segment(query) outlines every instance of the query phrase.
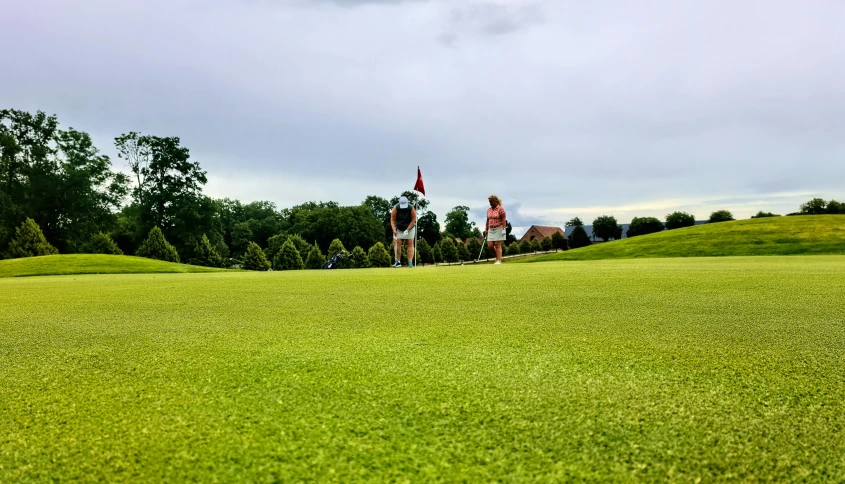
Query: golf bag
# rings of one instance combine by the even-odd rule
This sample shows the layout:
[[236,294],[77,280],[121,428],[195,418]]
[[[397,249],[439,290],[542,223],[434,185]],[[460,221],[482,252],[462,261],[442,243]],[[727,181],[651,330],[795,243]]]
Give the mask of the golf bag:
[[322,269],[336,269],[340,262],[346,258],[346,255],[343,253],[338,253],[325,262],[322,266]]

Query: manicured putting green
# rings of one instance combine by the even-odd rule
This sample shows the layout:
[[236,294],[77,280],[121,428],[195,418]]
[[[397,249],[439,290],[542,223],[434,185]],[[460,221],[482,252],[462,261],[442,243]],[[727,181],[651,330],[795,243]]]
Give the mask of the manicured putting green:
[[0,482],[51,481],[384,481],[697,481],[841,481],[845,480],[845,256],[795,256],[791,257],[664,259],[344,271],[74,276],[0,279]]

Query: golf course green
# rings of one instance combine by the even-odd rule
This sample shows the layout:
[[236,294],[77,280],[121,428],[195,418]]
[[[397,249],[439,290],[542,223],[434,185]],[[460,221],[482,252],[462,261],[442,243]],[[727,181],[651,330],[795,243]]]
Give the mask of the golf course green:
[[639,259],[364,270],[43,276],[0,279],[0,482],[102,481],[111,482],[463,481],[551,482],[710,481],[845,482],[845,256],[800,256]]

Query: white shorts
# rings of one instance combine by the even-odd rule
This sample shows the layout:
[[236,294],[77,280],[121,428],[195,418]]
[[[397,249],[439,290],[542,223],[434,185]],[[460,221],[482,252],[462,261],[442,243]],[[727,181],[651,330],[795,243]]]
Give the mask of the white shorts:
[[502,241],[506,241],[506,228],[499,226],[501,227],[493,227],[488,230],[487,241],[489,242]]
[[408,231],[408,235],[403,235],[403,231],[398,231],[397,235],[395,237],[394,235],[394,240],[414,240],[415,236],[415,232],[416,228],[414,227],[409,230]]

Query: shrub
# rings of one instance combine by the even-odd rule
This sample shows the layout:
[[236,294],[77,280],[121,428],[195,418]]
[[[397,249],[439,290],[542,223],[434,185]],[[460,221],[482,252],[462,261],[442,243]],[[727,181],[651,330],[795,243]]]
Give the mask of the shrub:
[[123,255],[123,252],[109,235],[102,232],[93,235],[84,250],[85,253],[94,254]]
[[391,257],[381,242],[378,242],[369,249],[367,256],[371,266],[374,267],[389,267],[391,264]]
[[159,227],[155,226],[149,233],[148,237],[141,245],[136,252],[137,256],[142,257],[178,263],[180,261],[179,256],[176,250],[172,245],[168,243]]
[[769,212],[758,211],[758,213],[756,214],[751,216],[751,219],[760,218],[776,217],[780,216],[780,215]]
[[553,243],[551,237],[546,236],[548,237],[544,237],[540,243],[541,247],[543,251],[548,251],[552,250],[553,246]]
[[330,244],[327,255],[327,259],[332,257],[340,253],[344,254],[347,252],[343,244],[339,239],[335,238]]
[[685,212],[674,212],[667,215],[665,227],[669,230],[696,225],[694,216]]
[[288,239],[282,246],[280,251],[277,254],[274,260],[273,265],[276,270],[301,270],[305,268],[304,263],[300,253],[295,246],[292,240]]
[[471,257],[477,257],[481,250],[481,243],[474,237],[470,238],[467,244],[467,249]]
[[325,263],[327,259],[322,253],[319,247],[315,241],[314,245],[310,249],[305,262],[305,269],[321,269],[323,264]]
[[665,228],[664,224],[658,219],[654,217],[634,217],[629,225],[629,228],[626,233],[628,238],[663,231]]
[[734,219],[730,211],[724,210],[719,210],[713,212],[710,216],[708,223],[714,223],[730,221],[734,220]]
[[47,241],[36,221],[28,217],[15,232],[15,236],[10,243],[8,250],[9,258],[19,258],[59,254],[58,250]]
[[194,251],[194,258],[188,261],[190,264],[210,267],[223,267],[223,260],[215,248],[210,242],[206,234],[203,234],[200,240],[195,244]]
[[[350,265],[355,268],[366,268],[370,267],[370,262],[365,251],[359,246],[356,246],[352,252]],[[425,241],[422,238],[421,241]]]
[[516,255],[520,254],[520,248],[518,243],[516,242],[512,242],[507,248],[507,255]]
[[542,249],[541,244],[539,239],[536,238],[530,242],[530,248],[531,252],[537,252],[541,250]]
[[568,239],[568,244],[571,249],[575,249],[591,245],[591,241],[585,230],[582,226],[576,226],[573,230]]
[[826,207],[827,203],[824,199],[820,198],[815,198],[805,203],[800,205],[800,214],[824,214],[826,211]]

